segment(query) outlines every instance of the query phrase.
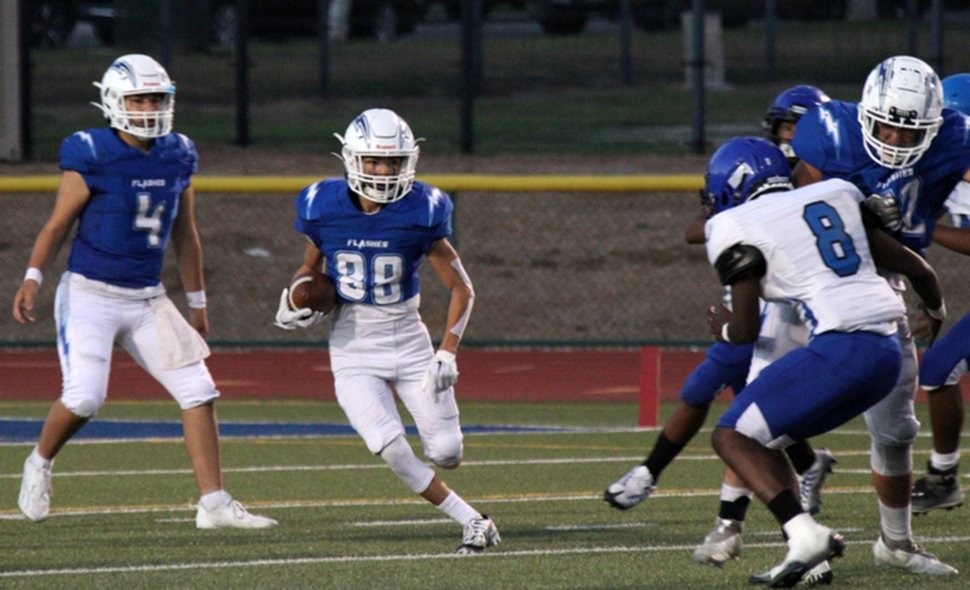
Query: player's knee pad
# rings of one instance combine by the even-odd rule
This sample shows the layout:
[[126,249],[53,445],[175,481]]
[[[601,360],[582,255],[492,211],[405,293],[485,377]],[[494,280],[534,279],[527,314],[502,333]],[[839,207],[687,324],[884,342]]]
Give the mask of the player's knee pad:
[[447,428],[443,427],[429,440],[425,440],[424,454],[436,465],[445,469],[453,469],[461,463],[463,450],[461,430],[456,421],[454,425]]
[[419,494],[425,490],[431,482],[434,476],[434,471],[417,458],[410,446],[403,436],[398,436],[382,449],[379,453],[391,469],[405,484],[409,489]]
[[104,403],[106,396],[94,394],[82,395],[66,392],[61,398],[61,403],[71,412],[80,418],[87,419],[91,419],[97,414]]
[[463,444],[460,436],[448,435],[439,435],[426,450],[426,454],[431,461],[437,466],[442,468],[451,469],[456,467],[461,463],[463,456]]
[[897,477],[906,475],[912,472],[913,465],[912,461],[911,444],[889,444],[873,440],[871,447],[871,454],[870,459],[871,469],[877,474],[888,477]]

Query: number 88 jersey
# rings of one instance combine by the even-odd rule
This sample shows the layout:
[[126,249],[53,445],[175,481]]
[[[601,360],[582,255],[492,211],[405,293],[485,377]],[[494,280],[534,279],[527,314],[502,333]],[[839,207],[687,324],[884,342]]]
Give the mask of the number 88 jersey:
[[415,182],[410,192],[403,198],[388,204],[372,215],[362,212],[353,204],[346,179],[328,179],[306,187],[298,196],[295,203],[297,214],[296,229],[306,235],[325,255],[328,274],[336,284],[339,303],[357,303],[373,305],[391,305],[409,300],[420,292],[418,268],[424,255],[435,242],[450,235],[453,205],[447,194],[425,183]]
[[173,133],[157,138],[147,154],[125,143],[109,127],[77,132],[64,140],[61,147],[61,169],[80,173],[92,195],[79,216],[78,228],[68,261],[68,270],[91,279],[126,288],[152,287],[159,284],[164,253],[178,209],[179,197],[190,185],[190,178],[197,170],[197,154],[194,144],[184,135]]
[[791,191],[768,194],[711,217],[705,228],[709,261],[714,265],[723,252],[737,245],[748,245],[758,249],[766,262],[766,271],[761,280],[762,297],[767,300],[793,303],[814,336],[829,331],[848,332],[862,330],[888,335],[896,332],[895,322],[904,317],[905,308],[885,279],[876,273],[860,211],[863,194],[850,183],[840,180],[830,180]]

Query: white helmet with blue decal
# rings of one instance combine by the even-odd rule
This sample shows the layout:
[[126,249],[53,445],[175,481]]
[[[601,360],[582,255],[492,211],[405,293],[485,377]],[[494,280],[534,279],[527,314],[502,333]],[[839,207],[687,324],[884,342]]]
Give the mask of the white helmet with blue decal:
[[[353,191],[369,200],[379,203],[390,203],[401,199],[410,191],[414,181],[419,151],[416,140],[408,124],[393,111],[386,109],[369,109],[360,114],[348,127],[344,135],[334,134],[343,144],[341,154],[337,156],[343,161],[349,186]],[[400,158],[400,166],[394,175],[380,175],[364,173],[364,158]]]
[[[907,56],[897,56],[886,59],[869,73],[858,108],[858,118],[862,128],[862,135],[867,153],[876,163],[889,168],[899,169],[914,165],[930,146],[942,123],[943,96],[940,79],[930,66],[918,58]],[[894,145],[879,138],[879,128],[882,124],[895,127],[912,134],[912,140],[905,146]]]
[[[90,103],[102,110],[111,127],[125,132],[143,140],[164,136],[172,131],[174,119],[175,87],[167,72],[159,63],[149,56],[137,54],[128,54],[120,57],[108,68],[101,81],[92,83],[101,90],[101,103]],[[160,94],[163,98],[160,109],[155,111],[128,110],[126,106],[126,97],[143,94]]]

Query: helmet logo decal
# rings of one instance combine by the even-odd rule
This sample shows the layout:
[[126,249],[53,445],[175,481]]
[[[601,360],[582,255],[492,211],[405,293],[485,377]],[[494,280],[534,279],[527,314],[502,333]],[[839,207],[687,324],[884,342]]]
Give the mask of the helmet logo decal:
[[[745,162],[742,162],[735,170],[728,179],[728,183],[732,188],[737,189],[743,184],[745,177],[754,173],[753,169]],[[766,163],[770,162],[770,160],[766,158]]]
[[112,64],[111,69],[116,70],[121,76],[129,79],[136,88],[138,84],[135,71],[127,62],[119,61]]

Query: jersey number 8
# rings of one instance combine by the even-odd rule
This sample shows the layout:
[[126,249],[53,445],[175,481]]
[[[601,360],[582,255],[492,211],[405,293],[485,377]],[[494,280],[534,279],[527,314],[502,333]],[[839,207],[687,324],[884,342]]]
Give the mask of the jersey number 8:
[[856,251],[851,237],[845,231],[844,223],[836,209],[827,203],[819,201],[805,205],[803,216],[816,238],[816,246],[825,265],[841,277],[851,276],[858,271],[860,264],[860,258]]
[[342,297],[350,301],[361,302],[366,301],[370,289],[374,304],[386,305],[400,302],[402,298],[401,281],[403,276],[404,260],[401,255],[382,254],[374,256],[369,265],[363,253],[352,251],[336,252],[335,261],[340,278],[336,285]]

